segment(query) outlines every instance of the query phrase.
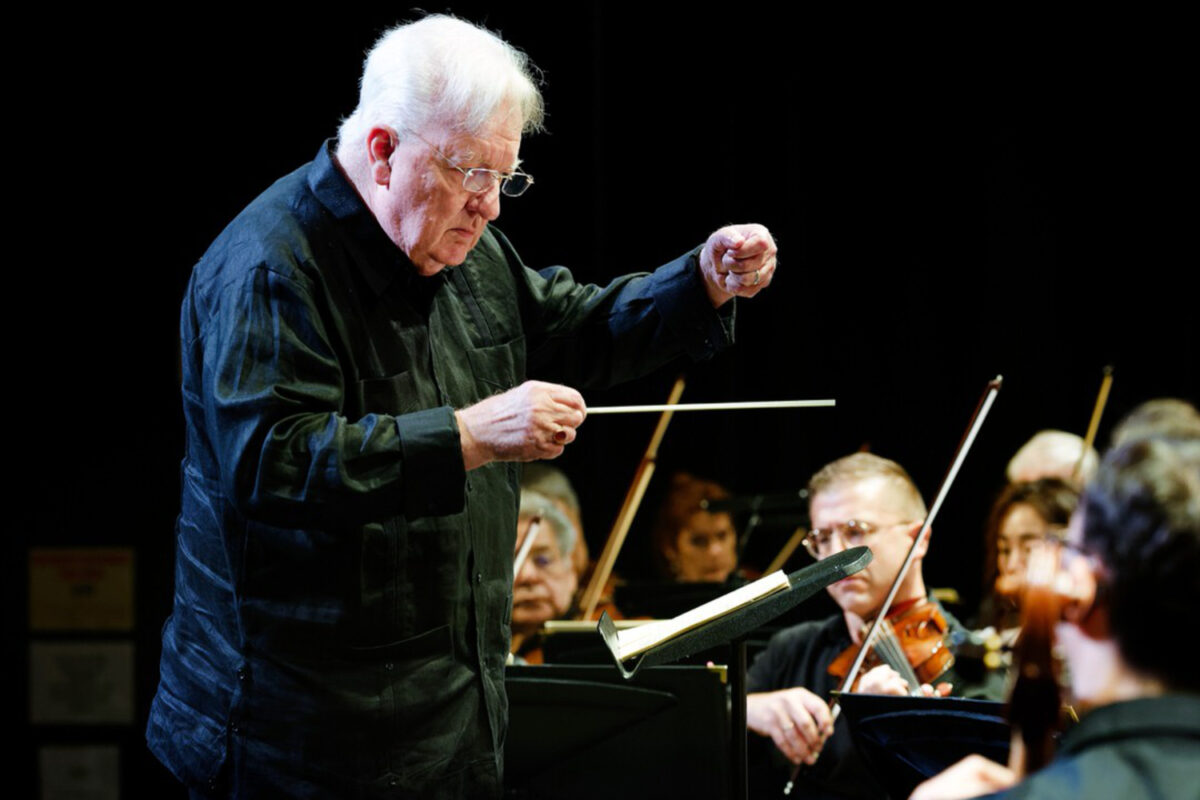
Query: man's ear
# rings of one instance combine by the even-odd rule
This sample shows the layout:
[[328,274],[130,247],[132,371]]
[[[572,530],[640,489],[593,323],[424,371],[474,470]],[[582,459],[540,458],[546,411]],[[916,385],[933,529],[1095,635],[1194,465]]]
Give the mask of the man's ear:
[[1056,587],[1063,599],[1062,615],[1065,620],[1074,624],[1091,639],[1102,640],[1111,637],[1109,617],[1105,604],[1098,596],[1099,585],[1095,575],[1085,559],[1077,558],[1071,561],[1066,571],[1069,576],[1065,586]]
[[[927,552],[928,546],[932,533],[932,528],[930,528],[920,542],[917,547],[915,559],[923,558]],[[920,533],[924,525],[924,519],[913,523],[908,532],[909,539],[915,539]]]
[[385,126],[374,126],[367,134],[367,155],[371,178],[375,183],[381,186],[389,185],[391,174],[390,158],[393,153],[398,142],[398,138],[394,130]]

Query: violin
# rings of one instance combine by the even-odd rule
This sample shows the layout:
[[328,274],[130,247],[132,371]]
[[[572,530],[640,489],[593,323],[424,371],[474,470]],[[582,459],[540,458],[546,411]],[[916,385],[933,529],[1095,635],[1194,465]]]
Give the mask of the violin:
[[[867,656],[850,690],[856,691],[862,672],[885,663],[896,670],[908,683],[911,693],[919,693],[921,684],[931,684],[954,664],[954,656],[948,642],[949,626],[939,607],[928,599],[920,598],[896,607],[884,618],[874,623],[880,625],[872,650]],[[827,670],[841,682],[845,679],[858,656],[861,645],[852,645],[837,656]]]
[[[1009,588],[1020,595],[1021,620],[1020,633],[1014,647],[1013,660],[1016,676],[1008,702],[1007,713],[1014,731],[1009,766],[1020,778],[1040,770],[1053,759],[1056,735],[1063,726],[1064,716],[1074,719],[1074,710],[1063,705],[1060,689],[1060,665],[1053,652],[1056,624],[1063,620],[1078,621],[1088,612],[1095,600],[1095,587],[1078,585],[1062,564],[1063,543],[1048,539],[1033,549],[1028,559],[1023,580]],[[1106,366],[1079,459],[1072,475],[1079,479],[1086,455],[1093,445],[1113,379],[1113,367]]]
[[1078,721],[1073,708],[1063,704],[1060,688],[1061,665],[1053,650],[1056,625],[1062,621],[1080,622],[1090,611],[1095,601],[1095,585],[1082,582],[1064,566],[1062,556],[1065,547],[1057,541],[1046,541],[1031,552],[1022,595],[1022,628],[1012,653],[1016,675],[1007,710],[1014,735],[1009,767],[1021,776],[1037,771],[1050,762],[1054,755],[1055,737],[1069,721]]

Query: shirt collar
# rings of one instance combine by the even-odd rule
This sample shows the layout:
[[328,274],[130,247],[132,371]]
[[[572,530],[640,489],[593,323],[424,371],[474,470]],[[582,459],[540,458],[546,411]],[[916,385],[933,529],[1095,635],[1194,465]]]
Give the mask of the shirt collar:
[[1059,753],[1074,753],[1115,738],[1149,738],[1157,736],[1195,736],[1200,729],[1200,697],[1184,694],[1168,694],[1163,696],[1139,698],[1096,707],[1087,713],[1078,724],[1064,735]]
[[310,166],[307,178],[309,188],[320,203],[340,224],[346,234],[346,240],[360,269],[372,291],[381,296],[393,281],[400,280],[403,286],[427,290],[433,287],[413,283],[423,280],[409,259],[387,236],[352,184],[346,177],[334,159],[334,139],[329,139],[324,142]]

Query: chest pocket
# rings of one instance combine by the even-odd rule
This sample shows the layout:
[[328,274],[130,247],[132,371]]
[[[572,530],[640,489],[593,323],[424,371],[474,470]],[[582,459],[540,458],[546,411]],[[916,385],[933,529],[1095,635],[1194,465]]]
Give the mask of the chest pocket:
[[469,363],[476,382],[484,397],[513,388],[525,380],[525,337],[521,335],[507,343],[476,348],[467,352]]

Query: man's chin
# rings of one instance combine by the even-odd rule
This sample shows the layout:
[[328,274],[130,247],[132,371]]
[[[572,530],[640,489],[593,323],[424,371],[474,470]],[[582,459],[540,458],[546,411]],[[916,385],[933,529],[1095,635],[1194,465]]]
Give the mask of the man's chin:
[[844,611],[855,614],[865,619],[873,615],[875,608],[870,597],[848,588],[835,585],[828,588],[829,592],[836,604]]
[[428,253],[415,259],[410,257],[416,267],[418,274],[423,277],[430,277],[437,274],[447,267],[457,266],[464,262],[473,248],[473,247],[455,247]]
[[539,625],[554,618],[554,609],[550,603],[534,601],[532,602],[514,603],[512,618],[513,624],[532,625]]

